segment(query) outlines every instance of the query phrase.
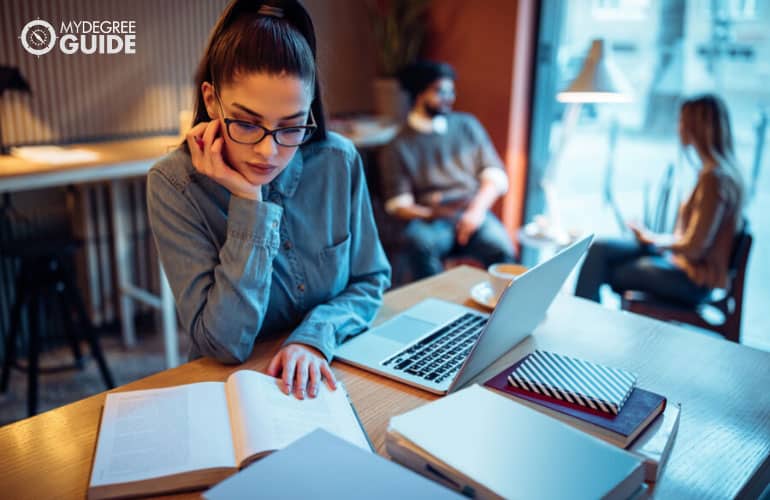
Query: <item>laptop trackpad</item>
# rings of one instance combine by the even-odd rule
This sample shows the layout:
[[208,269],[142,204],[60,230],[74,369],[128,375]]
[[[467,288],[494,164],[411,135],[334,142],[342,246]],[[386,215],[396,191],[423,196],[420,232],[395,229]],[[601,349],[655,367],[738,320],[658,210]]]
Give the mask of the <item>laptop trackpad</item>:
[[409,316],[403,315],[385,323],[373,329],[370,333],[396,341],[403,344],[408,343],[435,328],[436,324],[429,322],[420,320]]

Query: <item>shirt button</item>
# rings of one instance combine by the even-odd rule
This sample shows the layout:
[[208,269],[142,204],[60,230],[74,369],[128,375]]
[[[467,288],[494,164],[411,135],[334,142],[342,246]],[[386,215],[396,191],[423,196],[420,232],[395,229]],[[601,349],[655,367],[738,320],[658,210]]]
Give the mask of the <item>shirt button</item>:
[[272,227],[275,228],[279,227],[278,226],[278,221],[273,221],[272,223]]
[[284,244],[284,249],[289,250],[293,247],[292,243],[289,241],[285,241]]
[[297,287],[297,288],[300,292],[304,292],[306,287],[305,288],[305,284],[299,284]]

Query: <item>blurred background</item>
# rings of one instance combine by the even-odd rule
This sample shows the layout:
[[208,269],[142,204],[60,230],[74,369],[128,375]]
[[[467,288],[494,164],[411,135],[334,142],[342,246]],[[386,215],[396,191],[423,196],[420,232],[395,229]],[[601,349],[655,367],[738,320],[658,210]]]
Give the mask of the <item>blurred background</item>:
[[[332,128],[352,139],[363,155],[380,234],[397,273],[399,264],[393,226],[382,208],[377,167],[377,151],[393,137],[405,116],[405,98],[392,77],[403,65],[421,57],[447,61],[458,71],[456,109],[473,113],[486,128],[507,169],[511,187],[495,209],[529,266],[558,250],[562,234],[623,235],[625,221],[637,220],[660,230],[671,230],[678,205],[692,188],[697,173],[679,148],[677,125],[680,99],[702,92],[714,92],[726,100],[733,123],[738,159],[750,192],[747,215],[754,238],[746,272],[740,342],[751,347],[770,350],[770,335],[761,312],[770,298],[770,260],[764,260],[770,246],[770,184],[767,143],[770,100],[770,3],[753,0],[476,0],[304,0],[315,22],[324,97]],[[188,338],[177,327],[172,300],[161,271],[146,219],[143,176],[155,161],[176,146],[189,124],[194,92],[192,76],[211,29],[227,2],[223,0],[60,0],[5,0],[0,5],[0,190],[2,213],[0,229],[0,352],[7,368],[0,402],[1,425],[185,362]],[[59,32],[61,22],[82,19],[135,20],[135,54],[64,54],[57,48],[37,56],[24,46],[45,50],[46,28],[39,23],[24,31],[30,21],[47,20]],[[590,48],[596,40],[623,87],[624,102],[565,103],[556,98],[584,69]],[[556,193],[555,202],[547,202],[543,184]],[[607,307],[620,307],[619,301],[607,295]],[[92,353],[93,343],[104,356]]]

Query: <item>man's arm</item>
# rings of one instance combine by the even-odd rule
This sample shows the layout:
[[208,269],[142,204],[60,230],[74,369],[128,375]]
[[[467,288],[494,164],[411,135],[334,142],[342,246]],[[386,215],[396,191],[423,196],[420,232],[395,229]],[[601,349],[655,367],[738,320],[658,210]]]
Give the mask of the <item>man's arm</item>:
[[406,220],[420,219],[423,220],[430,220],[434,218],[434,210],[428,207],[417,204],[413,204],[399,207],[392,213],[397,217]]
[[479,189],[471,201],[465,211],[478,211],[485,214],[492,206],[495,202],[504,192],[501,192],[499,184],[494,181],[487,178],[483,178]]
[[447,211],[438,206],[430,206],[417,203],[413,196],[411,180],[401,157],[394,144],[390,144],[382,150],[379,163],[381,174],[381,182],[385,203],[385,210],[388,214],[404,220],[411,220],[416,219],[429,220],[446,215]]
[[501,160],[482,125],[474,117],[470,121],[469,136],[475,140],[477,144],[475,159],[476,163],[475,168],[480,183],[480,187],[457,223],[457,242],[462,246],[466,245],[482,223],[487,213],[498,198],[508,191],[508,180]]

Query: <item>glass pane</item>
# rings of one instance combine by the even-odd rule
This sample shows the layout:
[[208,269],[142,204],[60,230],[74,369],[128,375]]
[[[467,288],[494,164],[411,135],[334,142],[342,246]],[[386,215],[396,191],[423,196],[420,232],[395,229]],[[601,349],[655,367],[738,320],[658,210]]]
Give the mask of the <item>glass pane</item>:
[[253,143],[259,141],[264,135],[264,130],[258,126],[250,124],[246,122],[238,121],[234,121],[229,123],[229,131],[233,140],[244,143]]
[[[746,210],[755,238],[749,265],[743,317],[743,336],[746,343],[770,350],[770,334],[763,330],[762,304],[770,301],[770,286],[766,285],[770,270],[770,261],[759,258],[770,251],[770,156],[767,126],[770,105],[770,2],[739,0],[582,0],[563,2],[562,25],[554,45],[556,69],[552,102],[536,101],[535,119],[549,122],[549,171],[558,201],[552,211],[564,229],[615,236],[624,235],[623,220],[639,221],[662,231],[671,231],[679,203],[691,192],[698,170],[683,156],[678,139],[678,107],[682,98],[705,92],[718,93],[727,103],[732,121],[737,156],[752,197]],[[632,88],[633,101],[628,104],[582,104],[573,127],[569,126],[570,106],[555,102],[556,94],[567,87],[578,74],[593,39],[603,39],[606,52]],[[666,207],[658,203],[670,171],[670,193]],[[539,214],[528,213],[528,222]]]
[[290,128],[282,130],[277,133],[278,139],[281,144],[288,145],[297,145],[302,144],[309,132],[309,129],[301,127],[297,128]]

